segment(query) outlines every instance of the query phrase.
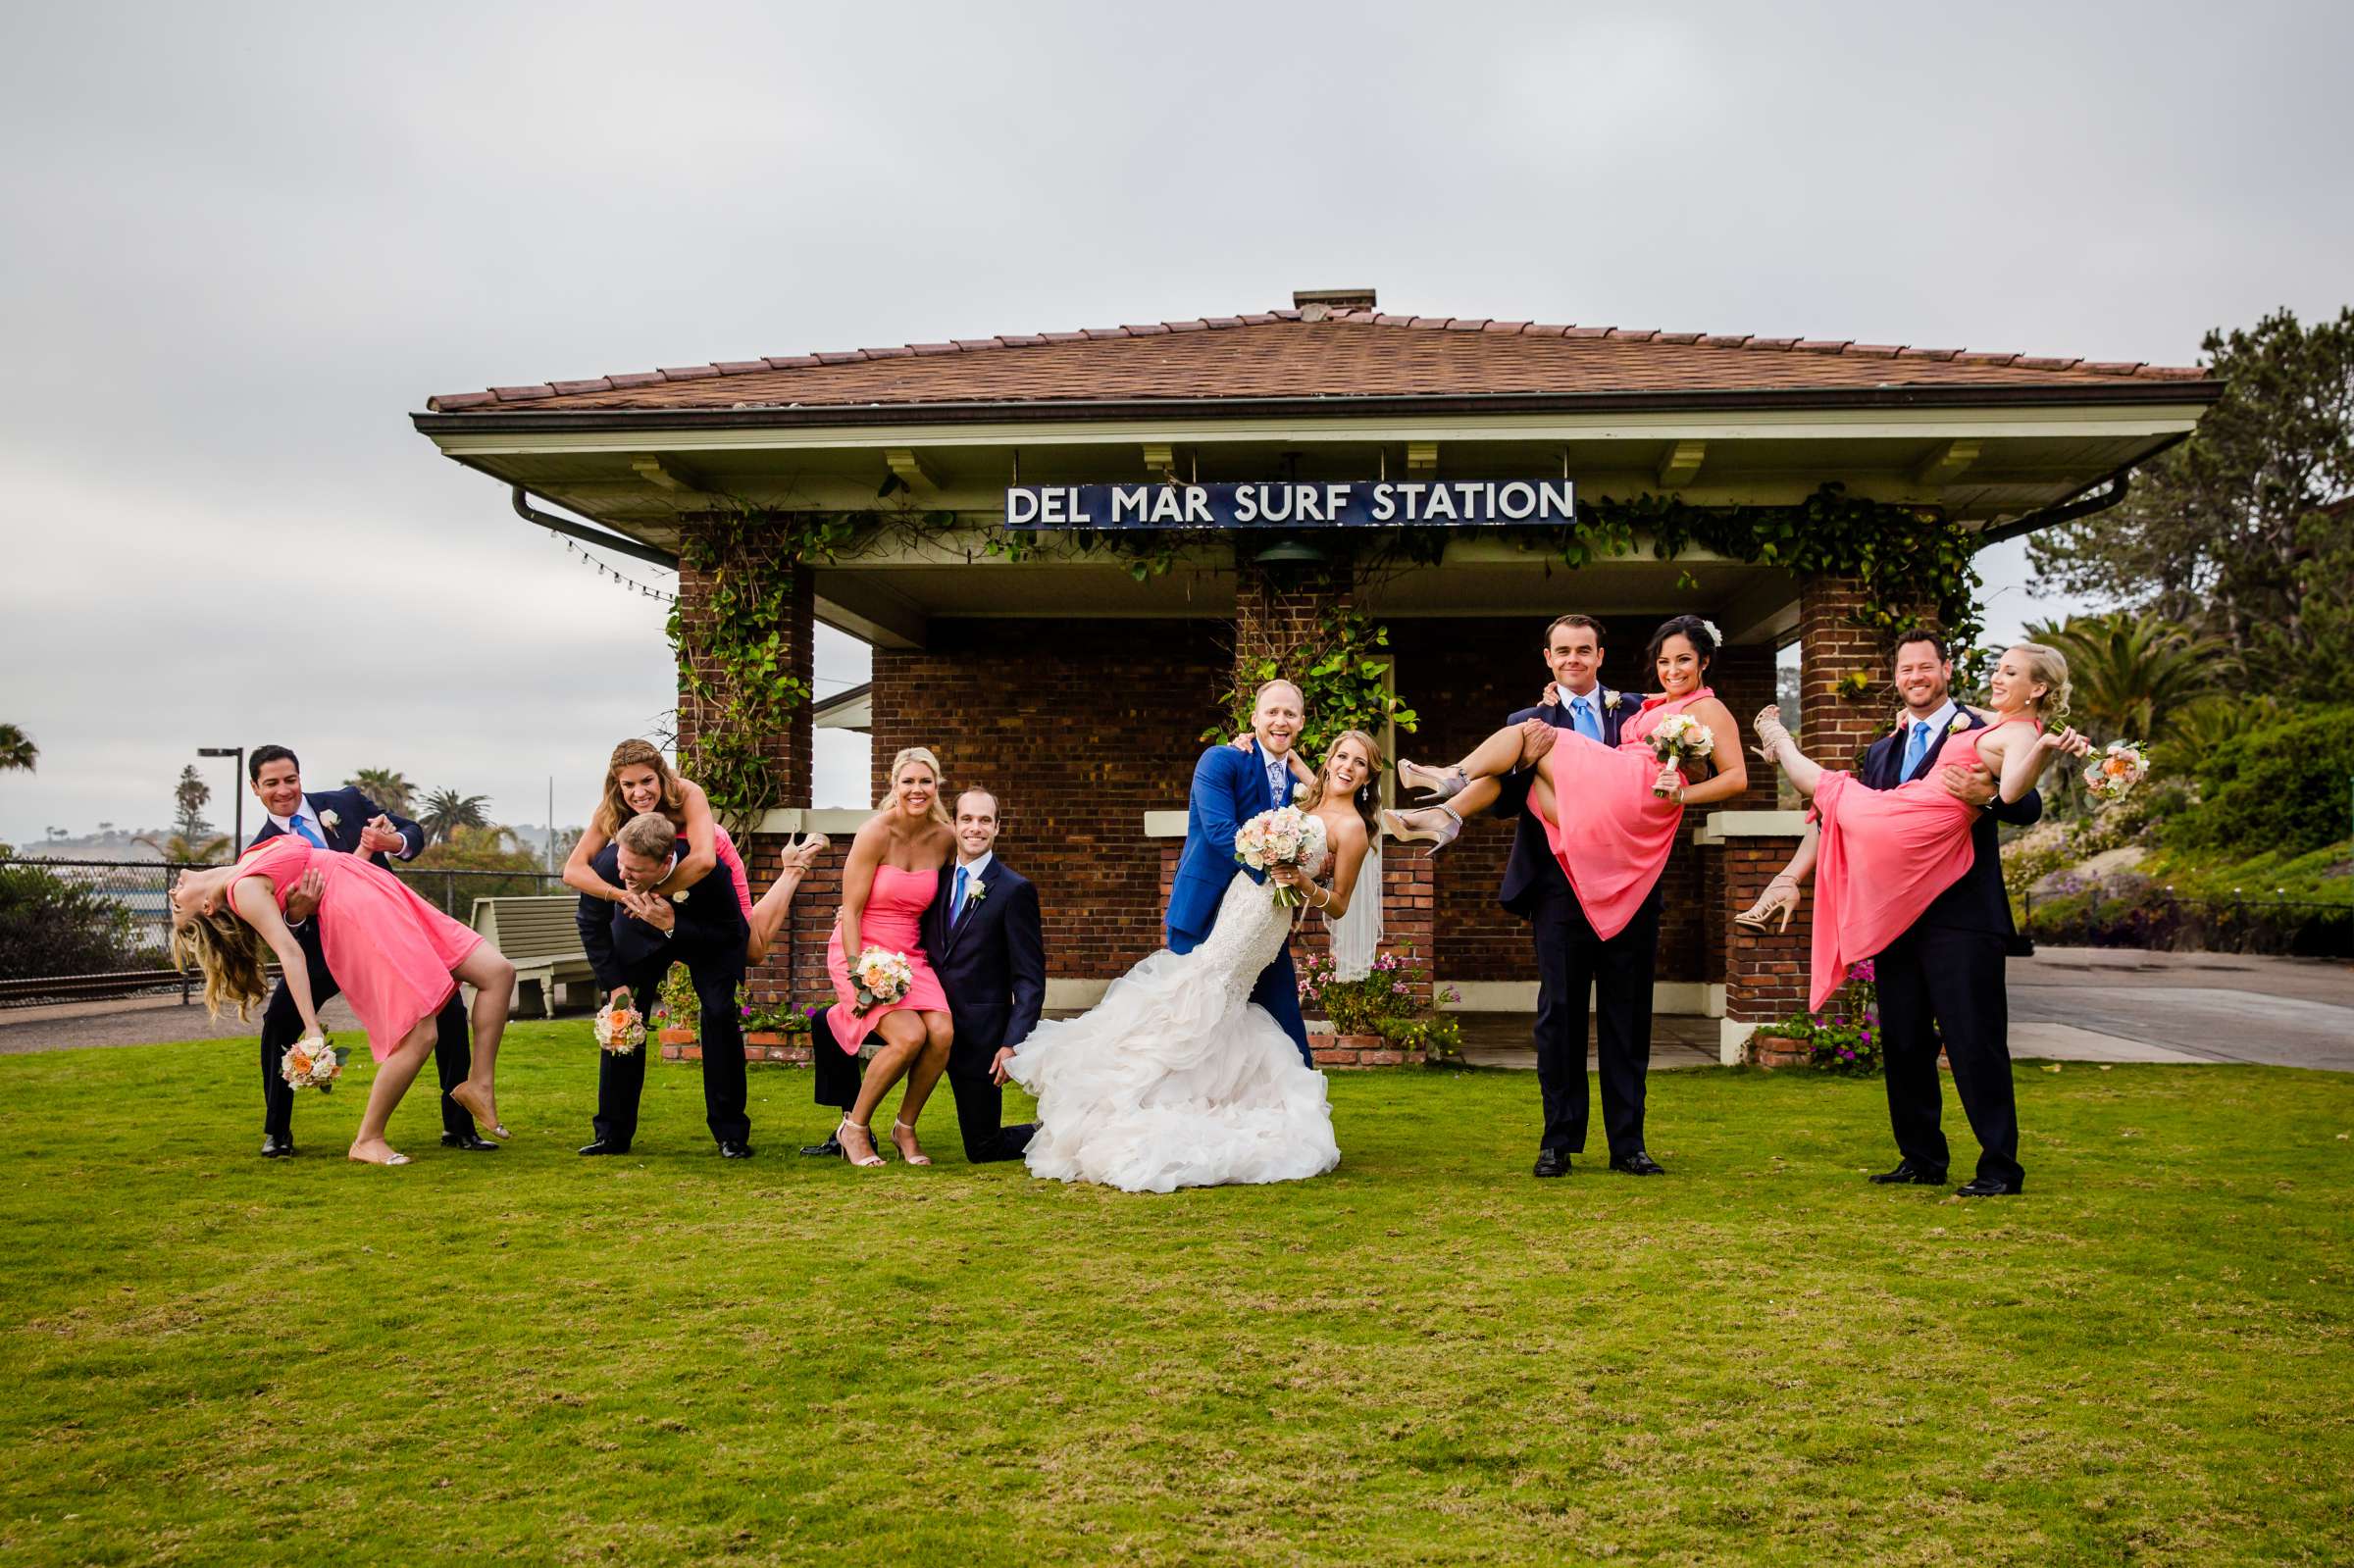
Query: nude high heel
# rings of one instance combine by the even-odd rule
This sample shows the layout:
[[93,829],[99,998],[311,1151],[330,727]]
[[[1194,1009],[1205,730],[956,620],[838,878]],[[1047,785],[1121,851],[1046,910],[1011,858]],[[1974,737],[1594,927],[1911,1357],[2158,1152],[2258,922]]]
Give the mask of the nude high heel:
[[[873,1147],[871,1127],[854,1123],[845,1115],[836,1131],[836,1139],[842,1148],[844,1159],[855,1167],[867,1168],[883,1166],[888,1162]],[[843,1134],[849,1131],[857,1131],[868,1138],[869,1150],[863,1157],[853,1154],[843,1138]]]
[[1444,802],[1468,787],[1469,779],[1459,768],[1443,770],[1402,759],[1397,763],[1397,773],[1401,782],[1419,790],[1423,799],[1435,802]]
[[1423,841],[1431,843],[1435,850],[1444,848],[1456,840],[1462,829],[1461,819],[1454,811],[1443,805],[1402,811],[1384,808],[1379,815],[1384,832],[1391,837],[1403,841]]
[[[931,1166],[934,1162],[929,1156],[921,1152],[920,1143],[911,1151],[908,1145],[916,1139],[916,1129],[903,1121],[895,1118],[893,1133],[893,1141],[906,1163],[912,1166]],[[899,1136],[903,1132],[907,1137],[908,1142],[901,1142]]]
[[1778,705],[1768,705],[1760,710],[1753,720],[1753,727],[1759,742],[1750,749],[1768,765],[1778,765],[1778,747],[1790,738],[1788,730],[1779,718]]
[[1791,918],[1799,905],[1799,894],[1796,885],[1779,877],[1770,882],[1752,908],[1732,916],[1735,924],[1764,933],[1775,910],[1779,909],[1780,921],[1775,930],[1776,935],[1786,932]]

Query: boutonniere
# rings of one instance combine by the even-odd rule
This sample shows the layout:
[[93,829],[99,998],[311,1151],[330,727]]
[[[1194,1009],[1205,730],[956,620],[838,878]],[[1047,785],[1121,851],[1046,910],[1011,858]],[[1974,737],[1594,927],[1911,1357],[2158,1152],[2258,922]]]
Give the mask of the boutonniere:
[[332,809],[321,813],[319,819],[323,826],[331,830],[340,827],[340,815]]
[[968,907],[982,902],[987,895],[989,885],[981,881],[973,881],[967,889],[966,902]]
[[1620,694],[1606,686],[1602,686],[1599,691],[1602,711],[1608,711],[1616,706],[1619,700]]
[[1958,712],[1947,728],[1949,733],[1960,733],[1970,728],[1970,720],[1967,714]]
[[670,895],[674,905],[683,904],[687,901],[690,895],[690,889],[683,889]]

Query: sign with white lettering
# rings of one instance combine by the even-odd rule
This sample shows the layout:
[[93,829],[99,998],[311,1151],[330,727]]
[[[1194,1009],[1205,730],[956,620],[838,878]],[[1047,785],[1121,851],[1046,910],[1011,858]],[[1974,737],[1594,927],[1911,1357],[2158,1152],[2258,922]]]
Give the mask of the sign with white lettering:
[[1559,526],[1574,521],[1573,485],[1564,481],[1263,482],[1193,484],[1114,484],[1011,486],[1005,491],[1006,526],[1016,529],[1168,529],[1346,528],[1422,526]]

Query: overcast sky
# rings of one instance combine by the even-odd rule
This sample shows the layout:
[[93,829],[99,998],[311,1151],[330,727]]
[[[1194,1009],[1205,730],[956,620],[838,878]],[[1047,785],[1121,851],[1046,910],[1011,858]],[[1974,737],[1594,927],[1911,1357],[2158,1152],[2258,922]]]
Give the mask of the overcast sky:
[[[2342,110],[2354,12],[2343,6],[1607,7],[1547,2],[1514,7],[1050,6],[13,6],[0,24],[0,713],[41,745],[38,773],[0,775],[0,839],[166,822],[175,776],[200,744],[294,743],[316,786],[372,764],[486,795],[501,820],[540,822],[552,774],[560,822],[582,821],[607,750],[672,703],[658,606],[621,592],[510,514],[502,488],[438,457],[404,418],[434,392],[728,358],[1274,308],[1296,287],[1373,283],[1386,309],[2192,362],[2202,330],[2286,304],[2311,319],[2354,297],[2354,166]],[[2020,546],[1989,552],[1996,631],[2030,614]],[[820,802],[850,804],[864,789],[863,749],[821,756]],[[830,633],[818,649],[821,693],[864,677],[863,649]]]

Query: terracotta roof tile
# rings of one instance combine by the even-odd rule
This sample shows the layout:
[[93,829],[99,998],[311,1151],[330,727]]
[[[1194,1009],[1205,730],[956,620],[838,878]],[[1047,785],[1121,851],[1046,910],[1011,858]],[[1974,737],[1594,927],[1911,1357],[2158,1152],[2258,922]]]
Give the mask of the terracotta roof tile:
[[2170,381],[2205,379],[2202,369],[1802,338],[1573,326],[1477,318],[1409,317],[1358,308],[1304,323],[1299,310],[731,361],[444,395],[428,403],[434,411],[711,409],[781,406],[1183,399],[1841,389],[1922,386],[2053,384],[2124,378]]

